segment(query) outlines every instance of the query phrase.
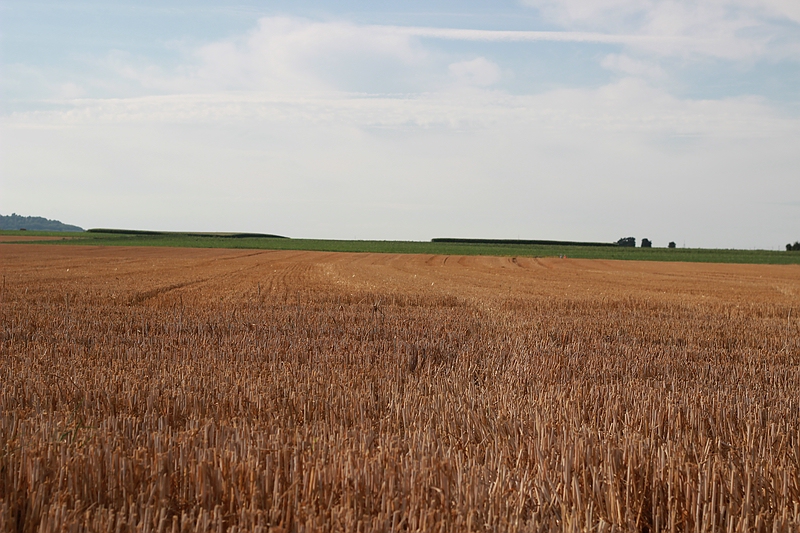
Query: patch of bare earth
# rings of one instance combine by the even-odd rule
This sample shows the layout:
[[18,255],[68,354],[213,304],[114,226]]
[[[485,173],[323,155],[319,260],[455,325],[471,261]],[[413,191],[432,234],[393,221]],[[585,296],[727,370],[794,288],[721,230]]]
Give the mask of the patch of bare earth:
[[63,247],[4,244],[0,258],[0,531],[797,531],[800,527],[800,392],[800,267],[410,255],[108,247]]

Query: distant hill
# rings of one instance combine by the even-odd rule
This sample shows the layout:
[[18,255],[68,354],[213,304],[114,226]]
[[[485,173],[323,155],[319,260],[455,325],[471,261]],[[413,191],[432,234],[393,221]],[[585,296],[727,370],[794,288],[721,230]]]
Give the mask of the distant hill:
[[18,230],[23,229],[33,231],[49,231],[80,232],[84,230],[77,226],[65,224],[56,220],[51,220],[41,217],[34,217],[22,216],[12,212],[12,215],[0,215],[0,230]]

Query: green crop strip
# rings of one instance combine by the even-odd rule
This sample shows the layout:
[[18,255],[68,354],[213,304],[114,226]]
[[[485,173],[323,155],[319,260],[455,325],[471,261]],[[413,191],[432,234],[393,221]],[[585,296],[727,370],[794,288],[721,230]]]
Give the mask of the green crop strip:
[[59,237],[53,240],[18,240],[10,242],[21,243],[63,245],[133,246],[154,246],[169,247],[323,251],[330,252],[381,253],[539,257],[558,257],[594,259],[698,262],[765,264],[800,264],[800,252],[756,250],[674,248],[640,248],[561,245],[498,244],[445,242],[300,239],[253,237],[242,234],[179,233],[135,234],[88,232],[79,233],[0,231],[3,236]]

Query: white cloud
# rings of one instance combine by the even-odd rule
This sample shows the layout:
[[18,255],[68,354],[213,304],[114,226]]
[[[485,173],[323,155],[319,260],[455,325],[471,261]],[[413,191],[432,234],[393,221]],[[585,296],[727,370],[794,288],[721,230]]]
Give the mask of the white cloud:
[[85,96],[86,92],[82,84],[71,81],[55,81],[48,70],[25,64],[2,65],[2,73],[0,73],[0,93],[5,100],[10,101],[17,99],[30,102],[40,98],[52,98],[68,100]]
[[658,65],[651,62],[638,60],[630,57],[624,54],[608,54],[601,62],[601,67],[627,75],[639,78],[652,79],[659,79],[664,78],[665,74],[664,70]]
[[567,26],[584,25],[597,28],[601,26],[607,28],[624,24],[633,25],[655,21],[665,15],[672,13],[701,15],[699,19],[690,20],[682,16],[680,26],[699,25],[710,20],[745,18],[749,16],[754,20],[769,17],[800,22],[800,4],[792,0],[705,0],[701,2],[693,0],[522,0],[523,4],[535,7],[548,17]]
[[752,0],[752,4],[762,7],[769,14],[781,18],[785,18],[800,23],[800,4],[795,0]]
[[448,68],[451,75],[461,84],[485,87],[497,83],[501,78],[501,69],[497,64],[482,57],[478,57],[472,60],[458,62],[450,64]]
[[701,2],[693,0],[523,0],[524,4],[537,8],[545,17],[568,30],[594,31],[617,35],[637,35],[660,39],[652,41],[642,40],[630,44],[660,55],[678,55],[697,54],[730,59],[743,59],[787,55],[798,57],[797,27],[787,29],[786,24],[793,25],[800,22],[800,4],[792,0],[705,0]]
[[361,26],[346,22],[316,22],[304,19],[283,17],[266,17],[260,19],[256,28],[241,38],[213,42],[191,52],[188,63],[170,72],[151,65],[137,65],[129,57],[111,56],[111,62],[118,73],[148,88],[166,92],[203,92],[225,90],[252,90],[287,93],[328,91],[338,89],[348,90],[348,80],[372,78],[382,75],[396,76],[412,67],[419,67],[426,61],[426,52],[408,36],[370,26]]
[[[483,129],[499,124],[535,124],[539,130],[572,130],[611,131],[662,136],[690,136],[744,138],[792,134],[798,126],[798,120],[783,117],[758,98],[736,98],[721,100],[681,100],[636,79],[629,78],[597,89],[562,89],[535,95],[512,95],[498,91],[478,90],[469,92],[445,91],[400,97],[354,96],[332,93],[316,97],[275,95],[261,92],[233,92],[187,95],[174,95],[119,99],[75,100],[66,110],[21,112],[13,113],[5,119],[5,125],[16,129],[37,128],[70,128],[91,125],[130,124],[233,124],[250,122],[291,123],[325,126],[340,125],[354,128]],[[476,69],[461,65],[470,75]],[[613,62],[626,63],[629,59],[615,58]]]
[[60,85],[59,90],[59,97],[65,99],[69,100],[79,98],[85,96],[86,93],[83,87],[75,83],[69,82]]
[[619,26],[628,19],[650,8],[654,2],[649,0],[523,0],[522,3],[537,8],[548,18],[566,26],[580,25],[595,26],[601,25],[606,28],[610,26]]

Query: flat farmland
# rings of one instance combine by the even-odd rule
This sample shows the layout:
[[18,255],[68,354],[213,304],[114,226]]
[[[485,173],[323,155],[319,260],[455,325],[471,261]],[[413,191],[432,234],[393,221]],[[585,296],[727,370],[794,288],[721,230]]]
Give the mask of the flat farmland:
[[238,532],[389,531],[783,531],[800,531],[800,265],[751,265],[540,258],[135,247],[67,246],[4,243],[0,245],[0,531]]

